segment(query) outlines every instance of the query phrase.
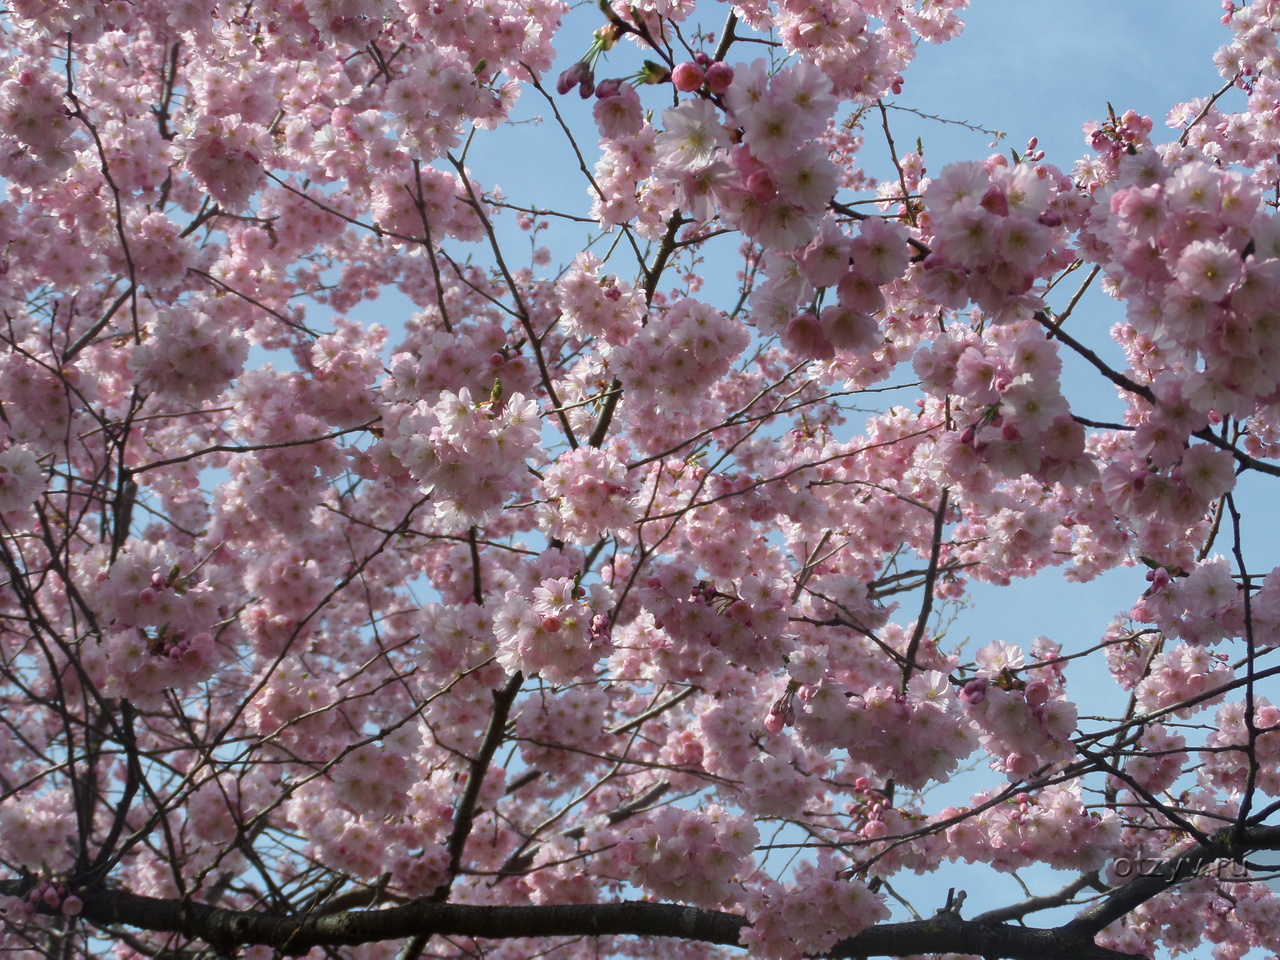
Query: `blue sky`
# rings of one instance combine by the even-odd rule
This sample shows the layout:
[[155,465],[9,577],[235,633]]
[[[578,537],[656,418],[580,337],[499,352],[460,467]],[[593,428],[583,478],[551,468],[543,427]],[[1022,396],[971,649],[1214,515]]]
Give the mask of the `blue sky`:
[[[957,40],[938,46],[924,45],[906,76],[907,84],[897,102],[950,118],[965,120],[1008,132],[1004,146],[1021,150],[1029,136],[1038,136],[1048,159],[1069,172],[1072,162],[1086,151],[1080,128],[1085,121],[1103,119],[1109,100],[1119,113],[1129,108],[1153,117],[1157,141],[1168,109],[1176,102],[1213,94],[1222,84],[1211,58],[1228,36],[1218,3],[1206,0],[977,0],[965,14],[966,30]],[[926,154],[937,153],[948,159],[968,159],[985,154],[988,137],[905,118],[894,123],[907,134],[899,140],[913,140],[918,131],[926,140]]]

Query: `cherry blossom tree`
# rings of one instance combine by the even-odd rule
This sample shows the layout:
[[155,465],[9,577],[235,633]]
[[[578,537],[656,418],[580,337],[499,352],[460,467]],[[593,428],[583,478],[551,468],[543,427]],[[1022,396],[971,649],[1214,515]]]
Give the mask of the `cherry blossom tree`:
[[[957,37],[967,0],[603,4],[584,42],[560,0],[10,0],[2,17],[0,280],[0,938],[12,957],[641,957],[962,956],[1115,958],[1212,945],[1217,960],[1280,942],[1280,910],[1265,852],[1280,849],[1280,585],[1237,483],[1275,484],[1280,463],[1280,2],[1222,5],[1221,89],[1172,108],[1169,133],[1122,105],[1090,126],[1083,160],[1026,149],[943,166],[894,145],[890,108],[918,46]],[[1087,646],[1009,632],[966,642],[946,629],[972,583],[1005,586],[1048,569],[1082,583],[1120,566],[1146,569],[1147,589]],[[514,169],[510,196],[472,171],[477,155],[536,132],[512,118],[530,100],[577,159],[569,170]],[[954,865],[1033,877],[1025,897],[992,903],[978,887],[911,904],[897,886]],[[1091,286],[1124,303],[1109,341],[1076,307]],[[1073,401],[1113,394],[1113,422],[1078,416]],[[578,201],[548,203],[549,181],[572,177]],[[889,148],[883,169],[863,168],[864,137]],[[1067,356],[1090,373],[1063,379]]]

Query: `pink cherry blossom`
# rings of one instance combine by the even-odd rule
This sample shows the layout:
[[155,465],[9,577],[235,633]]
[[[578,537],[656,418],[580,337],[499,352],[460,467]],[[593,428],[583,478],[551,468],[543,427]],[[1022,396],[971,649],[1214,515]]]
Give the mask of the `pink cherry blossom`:
[[634,87],[626,83],[619,85],[616,92],[609,96],[600,98],[594,107],[593,114],[603,138],[612,139],[638,133],[644,124],[643,113],[639,97]]
[[662,112],[663,130],[658,136],[657,145],[658,154],[669,166],[679,169],[691,169],[713,160],[716,149],[729,146],[729,138],[713,105],[708,100],[691,100]]
[[1211,301],[1221,300],[1242,276],[1242,264],[1238,255],[1222,244],[1196,240],[1186,247],[1179,258],[1175,275],[1181,284],[1191,293]]

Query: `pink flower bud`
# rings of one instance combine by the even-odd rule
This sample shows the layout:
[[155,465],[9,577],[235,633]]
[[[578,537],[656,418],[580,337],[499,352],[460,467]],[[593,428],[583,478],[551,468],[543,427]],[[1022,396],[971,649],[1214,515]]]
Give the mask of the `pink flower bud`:
[[1044,680],[1036,680],[1027,684],[1025,691],[1026,700],[1029,705],[1034,707],[1043,705],[1049,698],[1049,686]]
[[612,78],[601,81],[595,88],[595,94],[598,99],[604,99],[618,95],[624,80],[616,78]]
[[809,359],[826,360],[834,357],[835,349],[818,322],[818,319],[808,312],[791,319],[781,338],[784,346],[796,353]]
[[734,75],[734,69],[721,61],[712,62],[706,69],[705,78],[709,90],[716,95],[721,95],[727,91],[732,82]]
[[556,91],[562,95],[566,94],[576,86],[589,81],[592,75],[591,67],[583,61],[579,61],[564,71],[557,80]]
[[546,615],[541,618],[541,623],[542,629],[548,633],[553,634],[558,633],[562,627],[562,622],[559,617],[552,615]]
[[692,92],[700,89],[703,84],[705,77],[703,70],[694,62],[684,62],[677,65],[672,72],[672,81],[677,90],[684,92]]
[[66,916],[77,916],[82,912],[83,906],[82,900],[78,896],[72,895],[62,900],[61,907],[61,913]]
[[764,724],[767,731],[774,733],[780,732],[784,727],[794,725],[796,717],[792,693],[788,692],[774,701],[771,705]]
[[878,839],[885,836],[888,832],[887,825],[881,820],[870,820],[861,828],[861,835],[866,839]]
[[1006,771],[1010,777],[1019,778],[1030,774],[1035,768],[1035,758],[1031,755],[1020,753],[1011,753],[1006,757],[1005,762]]
[[987,681],[983,679],[975,679],[968,682],[961,691],[960,698],[965,702],[971,705],[979,704],[985,700],[987,687]]
[[762,203],[767,203],[777,196],[777,185],[771,173],[766,170],[760,170],[748,176],[746,184],[748,189],[757,200]]

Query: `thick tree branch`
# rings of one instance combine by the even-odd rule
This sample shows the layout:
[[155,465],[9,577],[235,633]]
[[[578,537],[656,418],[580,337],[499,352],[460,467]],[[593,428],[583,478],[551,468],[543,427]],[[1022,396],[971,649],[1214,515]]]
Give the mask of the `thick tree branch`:
[[[289,955],[301,955],[316,946],[344,946],[441,935],[495,940],[532,937],[624,936],[669,937],[712,944],[738,946],[741,932],[750,922],[740,915],[671,904],[636,901],[618,903],[556,906],[483,906],[420,901],[387,909],[304,916],[242,912],[177,900],[161,900],[114,889],[83,894],[83,919],[102,926],[125,925],[202,940],[227,953],[242,945],[264,944]],[[879,925],[838,943],[826,956],[833,958],[906,955],[941,952],[971,953],[1014,960],[1045,960],[1064,957],[1082,960],[1118,960],[1128,955],[1095,946],[1085,927],[1035,929],[989,922],[966,921],[949,913],[925,920]]]
[[[339,946],[441,935],[497,940],[528,937],[615,936],[670,937],[713,944],[740,945],[740,933],[751,921],[740,915],[671,904],[638,901],[560,906],[481,906],[420,900],[393,908],[304,916],[230,910],[178,899],[164,900],[118,890],[98,889],[79,892],[83,902],[82,918],[100,926],[125,925],[202,940],[225,952],[242,945],[263,944],[296,956],[316,946]],[[1280,826],[1254,826],[1238,844],[1231,841],[1235,827],[1223,828],[1207,843],[1195,845],[1166,860],[1148,874],[1136,878],[1061,927],[1040,929],[998,922],[999,910],[968,921],[948,912],[923,920],[878,925],[837,943],[826,956],[836,958],[908,955],[947,952],[1013,960],[1117,960],[1128,955],[1094,945],[1096,933],[1171,886],[1195,876],[1203,867],[1221,860],[1239,861],[1252,851],[1280,849]],[[0,881],[0,895],[23,896],[32,885],[31,880]]]

